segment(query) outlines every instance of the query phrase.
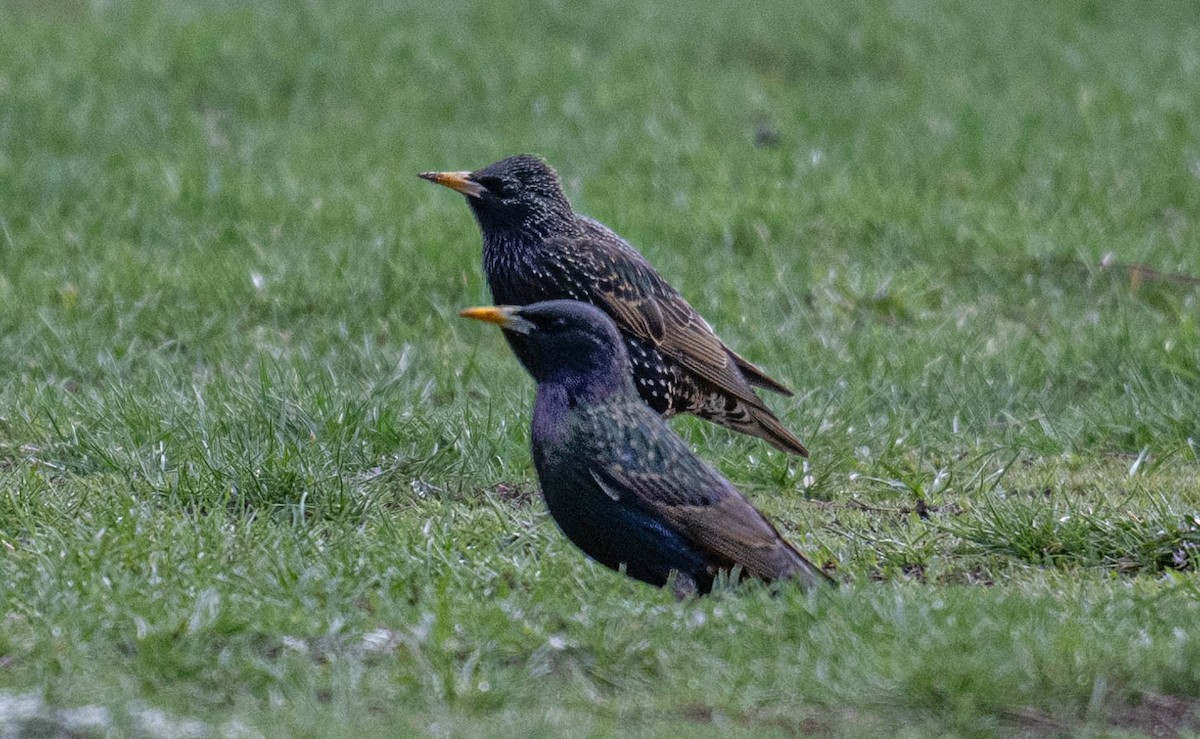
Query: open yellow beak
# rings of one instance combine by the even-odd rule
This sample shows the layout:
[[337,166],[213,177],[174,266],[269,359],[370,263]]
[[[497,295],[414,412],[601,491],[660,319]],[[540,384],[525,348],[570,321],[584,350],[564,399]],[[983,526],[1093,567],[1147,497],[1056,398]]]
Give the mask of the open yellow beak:
[[478,198],[487,191],[485,187],[470,179],[470,172],[425,172],[418,175],[423,179],[438,184],[470,197]]
[[519,333],[526,334],[533,330],[533,324],[516,313],[520,308],[513,306],[486,306],[468,308],[461,311],[460,316],[497,325],[504,329]]

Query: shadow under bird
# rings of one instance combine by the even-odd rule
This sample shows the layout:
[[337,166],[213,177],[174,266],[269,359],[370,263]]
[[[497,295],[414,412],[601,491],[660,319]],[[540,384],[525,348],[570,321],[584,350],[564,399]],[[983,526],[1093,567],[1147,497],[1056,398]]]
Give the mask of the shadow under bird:
[[790,396],[793,392],[726,346],[694,308],[626,241],[598,221],[574,212],[553,169],[535,156],[518,154],[474,172],[427,172],[419,176],[464,194],[482,232],[485,274],[495,303],[519,305],[554,299],[575,299],[598,306],[615,321],[625,340],[639,396],[663,417],[686,412],[731,429],[763,439],[784,452],[808,457],[805,446],[760,399],[753,386]]
[[527,305],[469,308],[460,315],[498,325],[506,330],[516,355],[537,384],[531,436],[532,457],[548,509],[563,533],[589,556],[610,568],[659,587],[671,583],[677,595],[709,592],[721,571],[768,581],[794,580],[809,588],[833,582],[829,577],[784,540],[772,524],[719,472],[699,458],[636,393],[625,345],[614,323],[596,307],[573,300],[555,300]]

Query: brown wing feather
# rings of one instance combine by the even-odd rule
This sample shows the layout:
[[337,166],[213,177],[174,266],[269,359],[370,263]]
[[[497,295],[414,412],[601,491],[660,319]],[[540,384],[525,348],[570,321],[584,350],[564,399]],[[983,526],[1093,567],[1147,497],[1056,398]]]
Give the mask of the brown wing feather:
[[658,304],[651,300],[636,300],[619,298],[611,292],[601,291],[599,295],[604,309],[613,317],[618,326],[627,330],[639,337],[658,344],[670,330]]
[[694,457],[686,468],[702,472],[698,474],[678,474],[629,470],[617,465],[609,465],[593,471],[593,477],[611,497],[641,507],[667,523],[710,554],[719,565],[727,568],[739,564],[748,575],[768,580],[796,577],[809,585],[829,581],[828,576],[801,555],[779,535],[776,529],[726,479]]
[[592,296],[595,303],[611,315],[620,328],[653,344],[664,354],[677,361],[694,374],[719,389],[757,408],[766,408],[737,366],[732,353],[695,309],[655,271],[653,267],[629,245],[602,225],[588,219],[591,229],[581,236],[548,239],[547,246],[596,277]]
[[669,328],[659,346],[662,351],[678,359],[690,368],[693,363],[726,374],[730,369],[743,384],[744,379],[733,365],[728,347],[719,339],[711,327],[686,300],[677,294],[656,296],[645,302],[656,302]]

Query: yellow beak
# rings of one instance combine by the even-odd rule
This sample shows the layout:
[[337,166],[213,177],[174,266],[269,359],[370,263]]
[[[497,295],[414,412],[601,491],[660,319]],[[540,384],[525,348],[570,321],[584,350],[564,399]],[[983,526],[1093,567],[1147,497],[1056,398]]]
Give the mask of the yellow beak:
[[485,187],[470,179],[470,172],[425,172],[418,175],[423,179],[438,184],[470,197],[478,198],[487,191]]
[[534,327],[532,323],[518,315],[519,308],[515,306],[486,306],[468,308],[461,311],[460,316],[497,325],[504,329],[524,334],[530,333]]

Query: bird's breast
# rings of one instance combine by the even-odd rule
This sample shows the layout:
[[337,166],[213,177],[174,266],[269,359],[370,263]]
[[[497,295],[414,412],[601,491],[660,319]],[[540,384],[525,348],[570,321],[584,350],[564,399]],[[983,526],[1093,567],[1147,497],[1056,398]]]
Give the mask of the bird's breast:
[[572,299],[590,302],[588,285],[584,276],[574,272],[555,255],[536,248],[531,244],[517,245],[507,238],[496,237],[485,242],[484,261],[485,274],[494,300],[497,304],[526,305],[536,302],[559,299]]

